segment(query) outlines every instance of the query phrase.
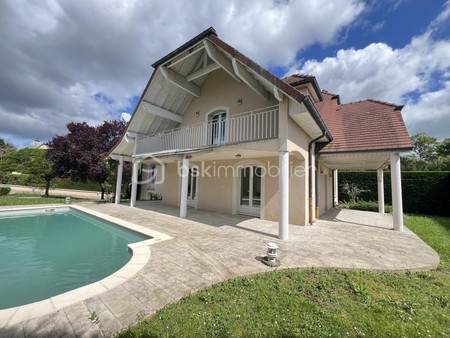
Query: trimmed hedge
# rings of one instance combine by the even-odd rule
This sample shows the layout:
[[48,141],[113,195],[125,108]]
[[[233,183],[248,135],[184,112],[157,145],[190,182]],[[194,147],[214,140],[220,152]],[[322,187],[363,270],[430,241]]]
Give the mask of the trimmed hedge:
[[[431,215],[450,216],[450,172],[445,172],[441,171],[437,172],[424,171],[420,172],[406,171],[402,171],[402,178],[403,206],[404,212],[426,214]],[[361,200],[370,201],[377,201],[377,175],[376,171],[338,171],[338,182],[341,184],[346,181],[350,183],[354,183],[361,187],[370,191],[362,193],[357,197]],[[385,169],[384,176],[384,195],[386,204],[391,204],[391,189],[390,172]],[[348,201],[348,197],[339,190],[339,201]]]

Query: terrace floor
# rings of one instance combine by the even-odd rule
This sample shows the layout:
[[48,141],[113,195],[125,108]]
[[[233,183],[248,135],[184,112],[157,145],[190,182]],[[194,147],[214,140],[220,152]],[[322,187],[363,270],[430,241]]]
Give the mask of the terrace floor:
[[[185,295],[230,278],[263,272],[272,269],[261,263],[260,258],[266,254],[266,242],[276,242],[279,246],[280,268],[326,267],[330,268],[365,269],[388,271],[406,271],[435,268],[439,263],[439,255],[407,228],[402,232],[392,231],[392,215],[342,209],[332,209],[312,226],[289,226],[289,241],[281,241],[277,239],[278,223],[252,218],[188,209],[188,219],[177,218],[179,208],[163,205],[159,202],[138,202],[136,208],[132,209],[125,205],[80,203],[86,208],[153,229],[166,234],[174,238],[150,246],[151,258],[144,268],[126,282],[106,292],[42,316],[33,315],[28,318],[2,317],[0,309],[0,337],[110,337],[144,317],[149,316],[169,303],[177,301]],[[94,310],[99,316],[99,323],[92,323],[88,318]]]

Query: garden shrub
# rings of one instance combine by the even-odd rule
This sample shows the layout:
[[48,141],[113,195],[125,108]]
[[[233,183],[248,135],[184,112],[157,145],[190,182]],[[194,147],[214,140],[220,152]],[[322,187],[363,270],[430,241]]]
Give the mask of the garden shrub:
[[[438,171],[440,172],[423,171],[419,172],[413,171],[403,171],[402,176],[403,208],[404,212],[446,216],[450,216],[450,172]],[[377,201],[377,175],[376,171],[338,171],[338,178],[339,182],[347,182],[355,184],[363,188],[367,191],[361,193],[358,198],[365,201]],[[390,173],[386,170],[384,174],[384,189],[385,203],[391,204],[391,188]],[[349,200],[345,194],[339,191],[339,202],[345,202]]]
[[[338,204],[339,208],[351,209],[358,210],[369,211],[378,212],[378,202],[374,201],[364,201],[358,200],[360,201],[348,202],[343,202]],[[385,205],[385,212],[387,213],[391,213],[392,209],[391,205]]]
[[4,196],[9,194],[11,190],[11,188],[9,187],[0,187],[0,196]]

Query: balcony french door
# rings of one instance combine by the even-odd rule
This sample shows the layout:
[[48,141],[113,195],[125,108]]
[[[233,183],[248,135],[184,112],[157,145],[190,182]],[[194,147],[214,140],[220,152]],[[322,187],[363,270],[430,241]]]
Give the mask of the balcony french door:
[[208,119],[208,129],[209,141],[211,145],[215,145],[225,143],[226,137],[226,122],[227,114],[225,110],[219,110],[209,114]]
[[260,217],[260,212],[262,195],[261,182],[262,180],[261,175],[261,167],[253,166],[248,166],[240,169],[240,191],[238,211],[241,215],[242,214]]

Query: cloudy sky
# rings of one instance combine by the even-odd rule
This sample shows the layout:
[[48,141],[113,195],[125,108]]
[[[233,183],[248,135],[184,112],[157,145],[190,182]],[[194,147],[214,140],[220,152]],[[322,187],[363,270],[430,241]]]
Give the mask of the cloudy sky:
[[342,102],[373,98],[405,105],[403,115],[410,133],[424,132],[439,139],[450,137],[450,0],[296,0],[217,0],[193,1],[171,0],[1,0],[0,6],[0,137],[19,146],[27,146],[36,138],[46,142],[56,134],[66,134],[65,125],[71,121],[84,121],[94,125],[106,119],[117,119],[132,111],[152,71],[151,64],[208,27],[213,26],[221,38],[280,77],[295,72],[315,75],[322,89],[340,94]]

